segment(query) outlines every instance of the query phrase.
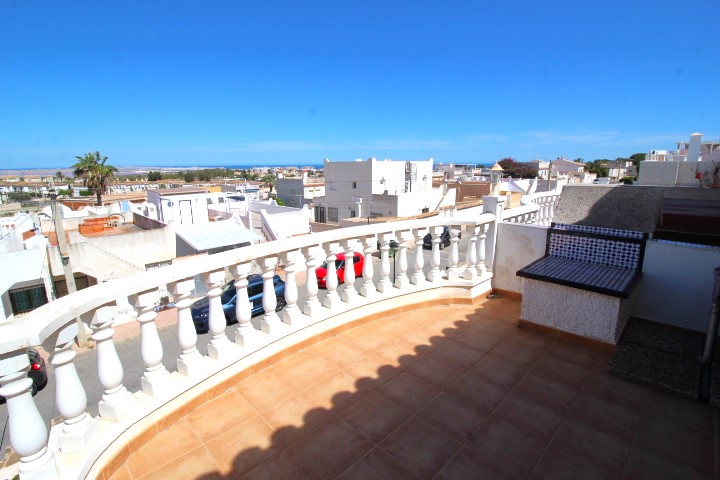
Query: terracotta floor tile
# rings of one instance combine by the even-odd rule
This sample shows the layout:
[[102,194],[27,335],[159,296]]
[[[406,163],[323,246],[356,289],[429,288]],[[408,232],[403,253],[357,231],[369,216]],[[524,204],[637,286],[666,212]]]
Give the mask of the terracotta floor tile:
[[239,392],[258,412],[264,411],[272,406],[296,395],[302,390],[283,374],[279,371],[273,371],[265,375],[260,376],[256,378],[251,377],[245,381],[235,386],[235,390]]
[[533,375],[540,371],[541,372],[551,375],[579,389],[592,370],[592,366],[569,362],[557,356],[545,354],[533,365],[529,375]]
[[700,470],[683,461],[658,450],[645,446],[635,446],[631,451],[625,473],[624,478],[630,480],[649,480],[666,479],[699,480],[712,480],[716,477],[711,473]]
[[395,403],[376,392],[372,392],[341,412],[338,416],[352,426],[365,438],[377,444],[409,418],[410,414]]
[[416,346],[400,340],[393,340],[392,342],[385,345],[378,349],[374,353],[387,360],[390,365],[401,368],[405,368],[418,361],[423,354],[416,351]]
[[491,381],[474,371],[468,370],[446,387],[445,391],[470,404],[479,412],[488,414],[500,404],[510,392],[511,388],[502,386]]
[[409,367],[407,371],[427,382],[432,384],[441,389],[447,386],[464,372],[465,368],[455,363],[431,356],[427,356],[416,363]]
[[483,317],[480,317],[478,321],[474,322],[471,326],[471,328],[489,333],[496,337],[504,338],[515,332],[517,330],[517,326],[508,324],[497,320]]
[[522,480],[523,477],[516,476],[503,470],[502,465],[498,465],[499,462],[489,461],[481,456],[476,455],[475,451],[465,446],[453,457],[447,463],[439,473],[434,478],[438,480],[454,480],[463,479],[468,480],[481,479],[504,480]]
[[553,376],[546,374],[542,371],[537,372],[533,369],[528,375],[524,376],[516,386],[515,391],[519,393],[525,393],[526,397],[531,398],[538,403],[549,404],[557,407],[563,411],[568,410],[579,392],[579,388]]
[[166,463],[171,462],[185,455],[199,446],[201,442],[193,430],[187,418],[183,418],[167,429],[161,432],[145,444],[141,449],[130,455],[126,464],[135,478],[148,473],[160,467]]
[[320,342],[310,347],[316,355],[328,363],[340,369],[348,365],[357,361],[367,355],[367,351],[352,343],[336,337],[331,337]]
[[334,478],[343,472],[372,449],[374,445],[362,437],[356,430],[339,418],[334,417],[303,437],[290,448],[297,462],[304,467],[308,468],[321,478]]
[[456,337],[455,340],[456,340],[484,352],[487,352],[491,350],[503,340],[503,337],[478,329],[472,328],[463,332],[463,334]]
[[127,465],[123,464],[112,474],[108,480],[132,480],[133,476],[128,469]]
[[522,478],[528,477],[541,457],[549,441],[550,437],[522,427],[514,425],[494,416],[482,424],[468,442],[467,446],[481,463],[506,471],[510,474]]
[[304,349],[287,356],[271,365],[274,370],[279,370],[287,366],[291,365],[300,361],[310,356],[314,355],[314,353],[308,349]]
[[487,416],[489,412],[484,408],[470,402],[466,402],[451,394],[446,392],[442,392],[432,400],[422,409],[417,414],[417,416],[460,442],[465,441],[480,425]]
[[273,429],[259,416],[255,416],[246,421],[229,429],[224,433],[207,442],[206,446],[214,460],[219,467],[219,471],[226,477],[234,478],[257,466],[263,461],[280,450],[282,446],[273,441]]
[[344,372],[340,371],[310,387],[303,393],[308,397],[314,400],[314,407],[325,408],[334,412],[338,412],[356,401],[368,392],[365,390],[360,390],[356,379]]
[[338,477],[339,480],[364,480],[375,479],[412,480],[416,478],[411,473],[404,469],[402,465],[381,449],[375,448],[355,463]]
[[641,411],[647,399],[650,394],[651,390],[640,385],[608,374],[606,370],[600,371],[593,370],[582,387],[581,393],[591,396],[599,401],[606,402],[615,405],[622,405],[633,410]]
[[368,352],[372,352],[394,341],[394,337],[389,335],[384,335],[376,329],[374,328],[374,324],[370,324],[361,327],[357,327],[344,332],[345,335],[339,337],[345,340]]
[[[415,413],[433,398],[440,393],[441,389],[407,372],[402,372],[378,388],[377,391],[403,408],[411,413]],[[407,393],[412,391],[412,396]]]
[[200,478],[209,480],[222,478],[217,466],[209,453],[203,445],[182,456],[139,478],[139,480],[149,480],[156,479],[161,480],[186,478]]
[[303,359],[301,361],[285,367],[279,370],[282,378],[290,381],[294,384],[299,386],[301,389],[305,389],[317,383],[321,380],[339,371],[339,369],[317,356],[314,355]]
[[645,412],[648,414],[657,415],[676,423],[707,433],[712,434],[714,430],[713,423],[714,418],[717,414],[717,409],[714,409],[705,404],[694,402],[663,392],[655,390],[649,390],[649,395],[647,399]]
[[306,465],[297,462],[297,454],[289,449],[285,449],[265,461],[239,478],[250,480],[278,480],[282,479],[303,480],[324,480],[319,477]]
[[379,335],[393,338],[397,338],[409,331],[413,331],[417,328],[417,324],[402,321],[401,317],[392,317],[385,319],[381,319],[373,323],[375,330]]
[[551,436],[560,424],[566,412],[554,405],[539,403],[529,396],[513,391],[496,409],[493,416],[512,424],[520,428],[535,432],[539,435]]
[[599,357],[600,351],[589,347],[566,341],[558,339],[548,348],[548,354],[554,356],[558,357],[567,362],[576,363],[589,367],[593,367]]
[[444,337],[441,333],[435,332],[429,333],[416,330],[409,330],[395,337],[398,339],[415,346],[416,352],[426,353],[437,348],[448,341],[448,338]]
[[581,392],[575,399],[567,414],[566,419],[593,429],[615,438],[620,441],[629,443],[633,440],[641,414],[641,408],[601,399],[583,392]]
[[484,352],[475,348],[471,347],[460,341],[450,340],[429,354],[429,356],[438,358],[455,363],[464,368],[469,368],[479,360],[484,354]]
[[545,349],[533,345],[529,345],[525,342],[518,340],[513,333],[504,339],[492,349],[488,355],[493,355],[507,362],[515,364],[526,368],[531,366],[537,362],[540,357],[544,354]]
[[389,454],[405,468],[418,477],[423,478],[430,478],[441,469],[460,447],[461,444],[417,417],[413,417],[384,440],[379,447]]
[[375,353],[371,353],[358,361],[345,367],[342,371],[355,378],[358,382],[358,388],[365,390],[368,388],[375,388],[399,373],[401,370],[395,366],[389,361]]
[[490,352],[482,357],[476,364],[472,366],[469,370],[477,373],[484,378],[510,390],[520,381],[527,372],[527,367],[525,366],[510,362],[500,357],[493,352]]
[[312,396],[304,392],[273,406],[261,414],[262,416],[276,432],[276,436],[281,444],[288,444],[306,433],[331,417],[333,413],[328,409],[317,405],[318,400]]
[[[255,410],[248,401],[243,398],[238,392],[232,390],[210,401],[201,408],[194,411],[187,417],[194,431],[200,439],[204,442],[223,433],[233,426],[243,422],[256,414]],[[224,412],[219,416],[217,412]]]

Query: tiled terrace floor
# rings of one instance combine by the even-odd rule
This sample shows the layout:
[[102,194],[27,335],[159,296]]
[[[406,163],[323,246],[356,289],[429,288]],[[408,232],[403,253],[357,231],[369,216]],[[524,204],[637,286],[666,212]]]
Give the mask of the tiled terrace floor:
[[139,450],[113,475],[112,479],[181,479],[242,478],[265,479],[341,478],[374,479],[438,478],[538,479],[554,478],[716,479],[717,425],[716,410],[610,377],[606,372],[609,353],[516,327],[519,302],[499,298],[482,304],[437,306],[378,320],[326,339],[257,373],[163,431]]

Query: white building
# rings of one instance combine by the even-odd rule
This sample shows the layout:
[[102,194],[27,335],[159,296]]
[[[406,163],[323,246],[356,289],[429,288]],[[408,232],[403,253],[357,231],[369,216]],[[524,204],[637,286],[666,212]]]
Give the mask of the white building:
[[702,142],[702,133],[692,133],[688,142],[676,142],[677,150],[651,150],[646,156],[645,161],[641,163],[639,174],[638,183],[642,185],[688,186],[709,186],[718,185],[720,179],[715,171],[716,165],[720,164],[720,141]]
[[314,217],[316,222],[338,224],[343,219],[357,217],[404,217],[429,212],[435,208],[442,197],[442,190],[432,190],[433,159],[414,161],[379,160],[372,158],[367,160],[345,161],[324,160],[325,188],[325,196],[314,200]]
[[323,177],[309,177],[307,172],[303,172],[302,177],[278,177],[276,183],[277,197],[284,202],[286,206],[291,207],[300,208],[314,202],[316,198],[325,196],[325,182]]
[[147,191],[147,202],[155,206],[157,211],[158,220],[164,223],[172,221],[180,225],[208,223],[211,219],[214,220],[218,216],[229,219],[231,212],[232,194],[221,192],[209,192],[207,188],[187,187],[177,187],[179,188],[151,189]]

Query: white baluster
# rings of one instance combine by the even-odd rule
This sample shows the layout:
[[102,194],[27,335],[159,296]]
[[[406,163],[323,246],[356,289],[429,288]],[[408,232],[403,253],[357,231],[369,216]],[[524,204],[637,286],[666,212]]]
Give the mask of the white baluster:
[[448,279],[456,279],[460,277],[459,256],[459,241],[460,229],[454,226],[449,226],[450,242],[450,249],[448,261],[449,263],[447,271],[448,275]]
[[273,280],[275,273],[275,267],[277,264],[277,257],[264,257],[258,262],[262,270],[263,286],[263,298],[262,302],[264,313],[261,323],[261,328],[263,332],[270,334],[276,334],[280,332],[282,324],[276,310],[277,303]]
[[409,281],[407,274],[408,267],[407,256],[407,241],[410,233],[406,231],[397,231],[398,241],[398,250],[395,254],[394,262],[396,271],[394,272],[395,276],[394,286],[400,289],[407,288]]
[[390,241],[395,239],[394,233],[384,233],[379,235],[381,245],[380,250],[381,254],[380,263],[380,279],[377,285],[377,291],[382,293],[389,292],[392,287],[392,283],[390,279],[390,263],[389,259]]
[[205,365],[205,359],[197,349],[197,333],[192,318],[190,308],[193,302],[191,296],[194,289],[194,279],[191,278],[178,281],[168,285],[175,299],[175,305],[177,310],[178,328],[178,341],[181,351],[177,360],[177,366],[178,372],[185,376],[192,377],[200,375],[206,370]]
[[252,313],[252,308],[249,300],[247,288],[248,284],[248,276],[251,270],[251,263],[232,265],[229,272],[235,277],[236,299],[235,313],[238,324],[235,330],[235,343],[244,348],[250,348],[256,343],[257,339],[256,331],[251,323]]
[[225,283],[225,271],[221,269],[210,272],[206,272],[201,275],[203,281],[206,285],[208,290],[207,294],[209,302],[208,307],[208,326],[211,337],[208,347],[208,356],[213,359],[218,360],[224,360],[230,357],[233,353],[233,345],[227,337],[225,331],[227,323],[223,308],[221,297],[222,289]]
[[345,278],[344,276],[345,287],[341,295],[342,301],[349,303],[356,301],[359,297],[357,290],[355,288],[355,280],[356,278],[355,273],[354,260],[356,240],[352,239],[350,240],[346,240],[342,242],[345,254]]
[[480,227],[476,225],[469,225],[466,229],[469,236],[466,257],[466,268],[461,277],[468,280],[474,280],[477,275],[476,265],[477,261],[477,238]]
[[424,258],[423,249],[424,238],[428,229],[413,229],[412,232],[415,242],[414,249],[414,270],[410,277],[410,283],[416,285],[420,285],[425,282],[425,278],[423,274]]
[[310,246],[302,249],[303,254],[306,259],[306,292],[307,298],[302,310],[304,314],[311,317],[319,312],[321,308],[321,305],[318,299],[318,287],[316,274],[317,260],[317,246]]
[[435,226],[430,228],[432,240],[431,268],[427,276],[427,280],[434,283],[440,281],[442,278],[442,273],[439,268],[440,264],[440,247],[441,237],[443,230],[443,226]]
[[101,307],[96,310],[91,323],[93,331],[92,338],[96,343],[98,374],[99,380],[104,389],[104,393],[98,405],[99,414],[104,419],[116,422],[125,417],[133,403],[133,397],[122,384],[124,374],[122,364],[116,351],[113,338],[114,332],[112,326],[116,309],[112,307]]
[[53,366],[56,385],[55,400],[58,412],[65,418],[58,439],[61,453],[76,453],[86,451],[98,437],[100,433],[98,424],[87,412],[87,399],[85,390],[79,377],[74,362],[76,354],[73,348],[78,331],[78,324],[77,320],[73,320],[64,327],[56,331],[48,340],[54,344],[54,349],[50,362]]
[[8,432],[11,445],[21,459],[19,470],[22,479],[55,479],[59,478],[52,452],[47,448],[48,436],[48,429],[33,400],[31,393],[32,380],[26,375],[30,368],[26,349],[2,355],[0,362],[0,395],[5,396],[8,415]]
[[378,293],[373,281],[374,272],[372,255],[376,250],[377,239],[374,235],[372,236],[368,236],[363,239],[364,244],[363,283],[360,289],[360,296],[370,298]]
[[167,393],[167,384],[171,376],[162,363],[163,353],[163,348],[160,340],[155,321],[157,314],[154,309],[159,297],[158,290],[154,289],[128,296],[128,300],[138,313],[137,319],[140,324],[140,340],[141,354],[145,367],[141,382],[142,391],[151,396],[156,397]]
[[475,265],[477,274],[480,276],[484,275],[486,271],[485,259],[486,257],[486,233],[487,225],[483,224],[479,226],[479,234],[477,244],[477,260]]
[[281,317],[284,323],[291,325],[299,325],[303,320],[303,316],[297,304],[298,296],[299,298],[296,280],[297,258],[301,253],[297,250],[282,253],[282,259],[285,265],[285,288],[284,299],[286,303],[285,307],[281,312]]
[[338,281],[336,266],[335,262],[337,258],[336,253],[339,248],[339,244],[336,242],[331,242],[324,245],[327,266],[326,273],[326,281],[325,281],[327,292],[325,297],[322,303],[324,307],[331,309],[340,305],[341,300],[337,291]]

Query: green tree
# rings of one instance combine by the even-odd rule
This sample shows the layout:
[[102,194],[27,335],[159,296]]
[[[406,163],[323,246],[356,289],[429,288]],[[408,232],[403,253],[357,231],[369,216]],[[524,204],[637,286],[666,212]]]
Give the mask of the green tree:
[[585,163],[585,168],[587,172],[597,174],[598,177],[607,177],[609,172],[606,163],[610,161],[606,159],[598,159]]
[[188,171],[184,173],[184,181],[188,183],[195,181],[195,175],[193,172],[189,171]]
[[158,181],[162,179],[162,175],[161,172],[157,171],[149,171],[148,174],[148,181]]
[[101,155],[99,151],[87,153],[83,156],[76,156],[77,162],[71,167],[74,171],[74,177],[83,179],[83,184],[91,190],[96,196],[98,206],[102,206],[102,195],[105,191],[118,170],[114,166],[107,164],[107,157]]
[[273,174],[266,174],[266,175],[262,177],[261,181],[270,187],[269,193],[272,193],[276,182],[276,176]]
[[62,182],[65,177],[65,176],[62,171],[57,171],[55,177],[57,179],[58,183],[62,183]]
[[640,162],[644,161],[645,159],[646,154],[644,153],[635,153],[629,157],[636,169],[636,171],[639,175],[640,166]]

